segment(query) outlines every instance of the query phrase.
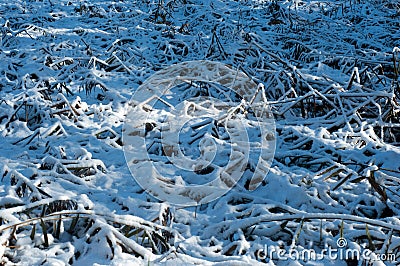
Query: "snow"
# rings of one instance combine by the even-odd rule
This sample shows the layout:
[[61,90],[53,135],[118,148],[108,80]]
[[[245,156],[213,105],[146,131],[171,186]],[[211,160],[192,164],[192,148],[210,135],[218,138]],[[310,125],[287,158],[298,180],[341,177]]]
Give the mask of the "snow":
[[[395,261],[374,261],[372,265],[396,265],[400,256],[400,167],[399,74],[400,68],[399,1],[311,1],[307,0],[285,1],[212,1],[208,0],[136,1],[68,0],[54,1],[17,0],[0,4],[0,265],[347,265],[348,261],[333,259],[326,255],[320,261],[261,259],[256,253],[266,245],[287,250],[337,248],[337,239],[345,237],[349,247],[360,251],[371,250],[375,259],[381,254],[395,254]],[[369,264],[365,259],[359,259],[358,264]]]

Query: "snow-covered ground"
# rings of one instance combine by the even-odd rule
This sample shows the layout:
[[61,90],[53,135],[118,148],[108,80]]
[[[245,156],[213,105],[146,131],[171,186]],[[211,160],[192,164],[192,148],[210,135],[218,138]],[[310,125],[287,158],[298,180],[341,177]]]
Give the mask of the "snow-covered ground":
[[[256,265],[266,263],[270,265],[393,265],[400,260],[400,108],[398,103],[400,95],[400,2],[376,0],[310,1],[196,1],[192,0],[150,1],[24,1],[0,2],[0,235],[0,265],[93,265]],[[123,134],[125,118],[131,108],[130,100],[139,86],[155,73],[172,65],[193,60],[206,60],[223,63],[252,78],[254,83],[264,83],[266,97],[275,119],[275,155],[270,169],[262,184],[252,191],[246,173],[255,172],[254,158],[258,153],[250,153],[243,176],[232,190],[215,200],[195,207],[176,206],[158,200],[136,183],[125,160]],[[205,135],[216,142],[221,152],[213,167],[221,167],[230,159],[226,147],[232,144],[221,125],[193,119],[182,132],[182,152],[194,160],[202,152],[193,148]],[[323,250],[336,249],[347,242],[340,251],[372,252],[368,258],[377,260],[336,258],[326,253],[317,259],[295,260],[287,255],[313,249],[319,256]],[[158,125],[143,121],[150,158],[159,163],[168,163],[166,151],[162,152]],[[206,90],[221,101],[226,101],[217,86],[194,83],[187,89],[178,86],[171,89],[170,102],[182,103],[199,90]],[[201,183],[210,178],[214,168],[169,180],[178,183]],[[164,112],[161,103],[151,119],[162,123]],[[258,128],[249,137],[253,142]],[[239,111],[238,116],[252,121]]]

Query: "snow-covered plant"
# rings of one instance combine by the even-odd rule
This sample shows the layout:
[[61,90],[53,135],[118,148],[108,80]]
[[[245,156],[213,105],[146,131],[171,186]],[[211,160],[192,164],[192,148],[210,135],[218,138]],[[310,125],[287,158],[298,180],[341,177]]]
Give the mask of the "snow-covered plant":
[[[327,247],[335,248],[346,239],[348,248],[373,251],[376,256],[394,254],[394,260],[380,262],[394,265],[400,258],[400,160],[399,82],[400,62],[398,21],[400,16],[399,1],[312,1],[306,0],[284,1],[197,1],[193,0],[153,1],[29,1],[16,0],[0,2],[0,265],[71,264],[164,264],[235,265],[265,263],[285,265],[289,262],[259,252],[267,245],[288,251],[312,248],[318,252]],[[268,175],[256,191],[250,191],[247,179],[241,179],[233,189],[216,200],[193,207],[176,207],[152,197],[132,178],[124,156],[123,126],[131,97],[139,86],[154,73],[171,65],[192,60],[208,60],[225,64],[251,77],[256,84],[264,84],[265,95],[276,123],[276,152]],[[218,88],[194,83],[185,90],[178,86],[172,89],[175,98],[200,95],[205,88],[213,95],[218,95]],[[156,153],[159,146],[155,124],[145,120],[144,127],[156,143],[147,152],[161,162],[167,161],[165,155]],[[222,126],[206,125],[192,135],[187,135],[183,146],[189,150],[191,144],[199,142],[205,131],[223,130]],[[320,263],[355,263],[350,259],[338,262],[325,255]],[[362,266],[373,263],[360,257],[356,262]]]

